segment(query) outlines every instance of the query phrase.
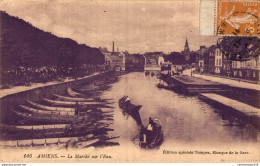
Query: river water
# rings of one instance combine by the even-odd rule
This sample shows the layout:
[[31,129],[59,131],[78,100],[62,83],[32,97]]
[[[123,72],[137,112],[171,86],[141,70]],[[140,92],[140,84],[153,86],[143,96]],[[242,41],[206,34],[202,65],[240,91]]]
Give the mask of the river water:
[[125,147],[137,147],[132,140],[139,132],[139,127],[134,119],[130,116],[125,115],[119,107],[118,104],[118,100],[124,95],[128,96],[133,104],[137,105],[141,105],[140,114],[142,121],[145,126],[148,124],[148,118],[150,117],[159,119],[162,126],[163,127],[164,137],[163,147],[170,145],[184,144],[188,146],[191,145],[201,145],[224,146],[232,144],[236,144],[237,145],[247,143],[254,145],[258,145],[259,137],[259,133],[257,129],[251,125],[247,124],[242,126],[238,125],[230,125],[230,120],[224,120],[218,113],[220,110],[202,101],[196,96],[187,96],[163,89],[159,89],[155,86],[160,80],[154,76],[145,76],[145,74],[140,72],[130,73],[119,77],[119,81],[113,84],[111,88],[103,93],[102,98],[111,98],[115,100],[114,109],[114,123],[110,126],[115,130],[109,133],[112,136],[120,136],[118,142]]

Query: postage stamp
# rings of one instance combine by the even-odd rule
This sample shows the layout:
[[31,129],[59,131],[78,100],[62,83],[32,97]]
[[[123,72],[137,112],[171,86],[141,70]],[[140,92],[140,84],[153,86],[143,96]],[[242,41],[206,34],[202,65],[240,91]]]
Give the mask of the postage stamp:
[[244,35],[246,36],[259,35],[259,0],[258,2],[254,1],[223,1],[219,0],[217,3],[217,13],[216,18],[217,16],[216,33],[218,35]]
[[240,1],[236,0],[232,1],[216,0],[200,0],[200,35],[205,36],[259,36],[259,13],[260,1],[254,0],[246,0]]

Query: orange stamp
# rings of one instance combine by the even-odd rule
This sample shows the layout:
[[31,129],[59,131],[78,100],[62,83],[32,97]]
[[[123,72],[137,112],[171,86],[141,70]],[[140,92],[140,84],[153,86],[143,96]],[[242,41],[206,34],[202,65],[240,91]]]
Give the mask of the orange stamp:
[[259,9],[260,5],[259,1],[224,1],[218,0],[217,5],[217,9],[216,30],[216,35],[221,36],[219,35],[244,36],[255,36],[259,35]]

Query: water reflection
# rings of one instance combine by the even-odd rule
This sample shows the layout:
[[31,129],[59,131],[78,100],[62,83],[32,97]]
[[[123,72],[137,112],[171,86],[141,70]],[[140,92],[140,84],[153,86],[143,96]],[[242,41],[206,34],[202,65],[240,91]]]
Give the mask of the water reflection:
[[128,119],[129,118],[133,118],[134,121],[135,119],[136,124],[141,127],[143,126],[140,115],[139,110],[136,111],[138,112],[134,114],[130,112],[123,109],[122,108],[122,112],[123,116],[124,116]]
[[[224,143],[256,142],[259,141],[259,131],[250,124],[246,123],[241,126],[237,125],[226,125],[231,124],[233,116],[226,116],[220,113],[224,111],[222,110],[218,109],[198,99],[198,96],[189,96],[181,95],[172,91],[157,88],[156,86],[159,81],[156,77],[147,76],[143,73],[131,73],[119,77],[119,81],[113,84],[111,88],[103,93],[102,97],[107,98],[113,98],[115,102],[125,95],[129,96],[132,102],[137,105],[143,105],[139,112],[140,114],[140,119],[143,123],[144,126],[147,126],[149,117],[156,118],[160,120],[164,132],[165,144],[179,143],[200,144],[210,143],[217,145]],[[114,123],[112,126],[115,130],[109,134],[114,135],[120,135],[120,145],[133,146],[132,140],[139,132],[139,123],[133,118],[129,118],[126,113],[120,109],[117,102],[114,103]],[[227,113],[230,110],[223,110]]]

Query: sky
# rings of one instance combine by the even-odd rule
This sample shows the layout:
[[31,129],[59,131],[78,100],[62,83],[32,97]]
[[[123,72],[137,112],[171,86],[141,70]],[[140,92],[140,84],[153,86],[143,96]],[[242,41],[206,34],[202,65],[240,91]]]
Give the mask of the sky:
[[43,30],[51,33],[60,37],[70,38],[76,41],[80,44],[85,44],[92,47],[107,47],[111,52],[112,46],[112,41],[115,40],[115,48],[119,48],[119,51],[127,51],[131,53],[142,53],[152,51],[162,51],[166,53],[174,51],[183,51],[186,38],[188,39],[190,50],[198,50],[201,45],[209,46],[215,44],[217,39],[213,37],[203,37],[199,35],[199,0],[189,0],[179,1],[175,0],[167,1],[143,1],[111,0],[107,1],[95,0],[0,0],[0,10],[5,11],[9,14],[20,18]]

